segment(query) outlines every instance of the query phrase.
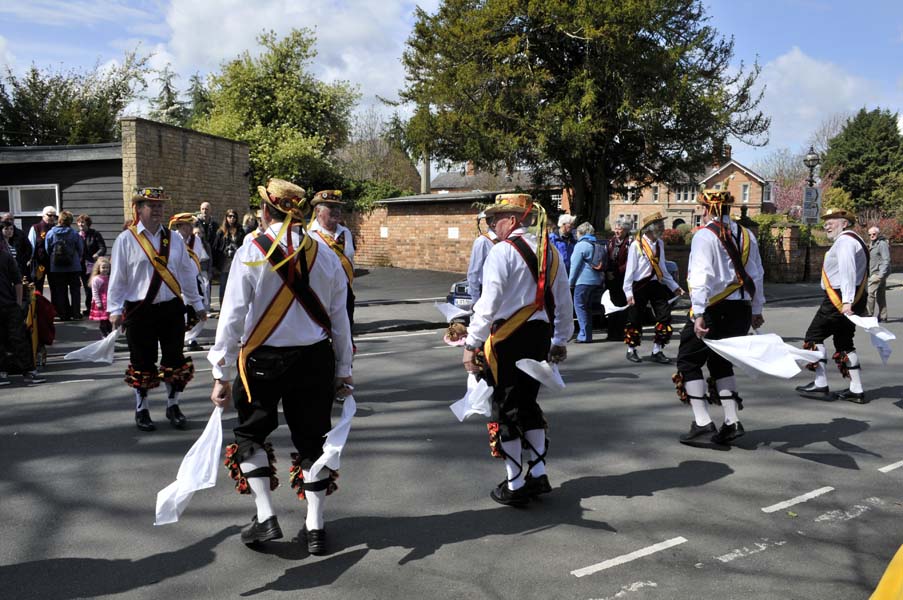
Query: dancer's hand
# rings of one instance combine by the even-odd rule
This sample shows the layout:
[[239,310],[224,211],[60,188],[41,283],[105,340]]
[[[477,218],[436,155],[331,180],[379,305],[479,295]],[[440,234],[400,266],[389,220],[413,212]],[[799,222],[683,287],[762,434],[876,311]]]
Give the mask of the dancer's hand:
[[222,407],[224,410],[229,408],[229,405],[232,394],[231,384],[229,381],[215,380],[212,393],[211,394],[211,400],[215,406]]
[[561,346],[553,345],[550,350],[549,357],[549,363],[558,363],[562,362],[567,359],[567,350],[566,346]]
[[705,337],[709,331],[709,329],[705,327],[705,318],[700,316],[695,319],[694,324],[694,331],[697,336],[701,339]]
[[474,360],[475,356],[475,352],[465,348],[464,352],[463,350],[462,362],[466,371],[470,374],[476,374],[480,372],[480,368],[479,367]]
[[627,298],[627,305],[629,306],[633,306],[635,303],[634,298],[631,296]]
[[354,387],[353,386],[353,380],[351,376],[346,377],[339,377],[335,378],[336,398],[344,398],[353,394]]
[[851,304],[849,303],[843,303],[841,309],[842,314],[851,316],[854,315]]
[[120,314],[116,314],[110,315],[110,321],[113,329],[118,329],[122,325],[123,319],[121,312]]
[[757,314],[752,316],[752,329],[759,329],[765,322],[764,318],[761,314]]

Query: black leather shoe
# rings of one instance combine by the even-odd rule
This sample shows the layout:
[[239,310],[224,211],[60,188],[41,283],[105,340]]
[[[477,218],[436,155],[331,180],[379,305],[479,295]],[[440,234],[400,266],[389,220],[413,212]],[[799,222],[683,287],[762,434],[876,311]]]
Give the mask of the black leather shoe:
[[137,412],[136,411],[135,420],[137,428],[142,431],[152,431],[156,430],[156,426],[152,421],[149,415],[149,411],[145,409]]
[[651,354],[650,359],[652,361],[659,364],[671,364],[672,360],[666,356],[665,356],[663,352],[659,351]]
[[27,372],[23,374],[23,380],[26,385],[31,385],[40,384],[46,382],[46,379],[39,376],[35,370],[31,372]]
[[304,531],[307,542],[307,548],[310,555],[321,555],[326,554],[326,534],[325,529],[307,529],[305,524]]
[[810,394],[827,394],[829,391],[829,387],[827,386],[820,387],[815,385],[814,381],[806,385],[795,386],[795,389],[797,392]]
[[678,440],[682,443],[690,442],[705,435],[710,435],[717,432],[715,425],[711,422],[703,426],[696,425],[695,420],[690,423],[692,424],[688,433],[680,436]]
[[529,496],[525,485],[514,491],[510,490],[506,481],[504,481],[490,492],[490,497],[495,501],[500,504],[511,506],[523,506],[529,502]]
[[187,344],[187,349],[190,351],[201,351],[205,349],[195,340],[193,340]]
[[865,398],[864,392],[858,393],[853,392],[848,389],[841,392],[834,394],[834,399],[844,400],[859,404],[865,404],[869,402],[869,400]]
[[241,534],[241,539],[244,544],[249,545],[282,538],[283,534],[278,522],[277,517],[273,515],[262,523],[258,523],[256,514],[249,524],[242,529]]
[[166,408],[166,417],[174,428],[182,430],[187,429],[187,419],[181,411],[178,405],[174,405]]
[[730,442],[744,435],[745,431],[741,423],[738,422],[730,425],[723,424],[719,431],[711,437],[711,441],[715,444],[726,445]]
[[642,360],[635,349],[632,349],[627,351],[626,359],[630,361],[636,363],[641,363]]
[[538,495],[550,493],[552,490],[549,480],[546,474],[543,474],[538,477],[526,476],[525,481],[524,489],[526,489],[528,497],[534,497]]

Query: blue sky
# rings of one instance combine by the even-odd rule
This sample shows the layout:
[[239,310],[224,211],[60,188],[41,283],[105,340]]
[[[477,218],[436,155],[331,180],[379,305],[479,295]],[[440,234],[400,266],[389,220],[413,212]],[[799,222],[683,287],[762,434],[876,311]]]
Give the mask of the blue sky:
[[[119,59],[125,50],[140,44],[142,51],[155,53],[151,63],[158,67],[171,62],[183,87],[193,72],[207,73],[226,59],[255,46],[254,38],[262,29],[272,29],[279,33],[301,25],[315,29],[319,40],[314,70],[322,79],[345,79],[360,86],[364,105],[374,104],[376,95],[392,98],[404,79],[399,59],[413,21],[412,14],[415,4],[434,12],[439,0],[410,1],[404,0],[171,0],[0,0],[0,61],[18,72],[30,65],[85,68]],[[777,148],[805,149],[813,132],[829,116],[877,106],[903,113],[903,0],[703,0],[714,26],[735,40],[735,63],[758,61],[763,68],[759,82],[767,87],[762,109],[773,118],[769,146],[758,150],[735,142],[733,156],[750,165]]]

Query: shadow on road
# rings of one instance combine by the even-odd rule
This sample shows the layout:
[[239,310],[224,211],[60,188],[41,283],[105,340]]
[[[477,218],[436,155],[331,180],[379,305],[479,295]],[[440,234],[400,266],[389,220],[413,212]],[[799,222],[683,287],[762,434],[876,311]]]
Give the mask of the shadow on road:
[[288,569],[276,580],[261,587],[250,590],[241,594],[242,597],[248,597],[267,592],[276,591],[294,591],[331,585],[344,573],[355,565],[368,553],[368,549],[358,549],[342,554],[333,555],[324,559]]
[[5,593],[13,594],[5,597],[38,598],[45,600],[66,600],[78,598],[91,598],[127,592],[200,569],[212,563],[215,558],[214,547],[226,538],[237,533],[240,528],[233,526],[224,529],[216,534],[180,550],[157,554],[139,560],[121,559],[70,558],[57,558],[0,566],[0,579]]

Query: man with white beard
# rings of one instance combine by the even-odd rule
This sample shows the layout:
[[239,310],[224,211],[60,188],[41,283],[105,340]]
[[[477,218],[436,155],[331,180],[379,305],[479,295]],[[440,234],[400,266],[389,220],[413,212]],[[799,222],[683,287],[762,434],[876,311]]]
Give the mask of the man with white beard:
[[[825,296],[805,335],[804,348],[821,352],[822,358],[808,367],[816,372],[814,382],[795,388],[802,395],[830,401],[841,399],[860,404],[867,403],[861,381],[861,366],[854,344],[855,325],[848,319],[848,315],[863,315],[866,309],[869,250],[862,238],[851,229],[856,220],[855,214],[845,209],[829,209],[822,217],[827,236],[834,243],[824,258],[821,281]],[[826,372],[827,355],[824,340],[833,336],[835,351],[833,358],[843,377],[850,379],[849,389],[830,396]]]

